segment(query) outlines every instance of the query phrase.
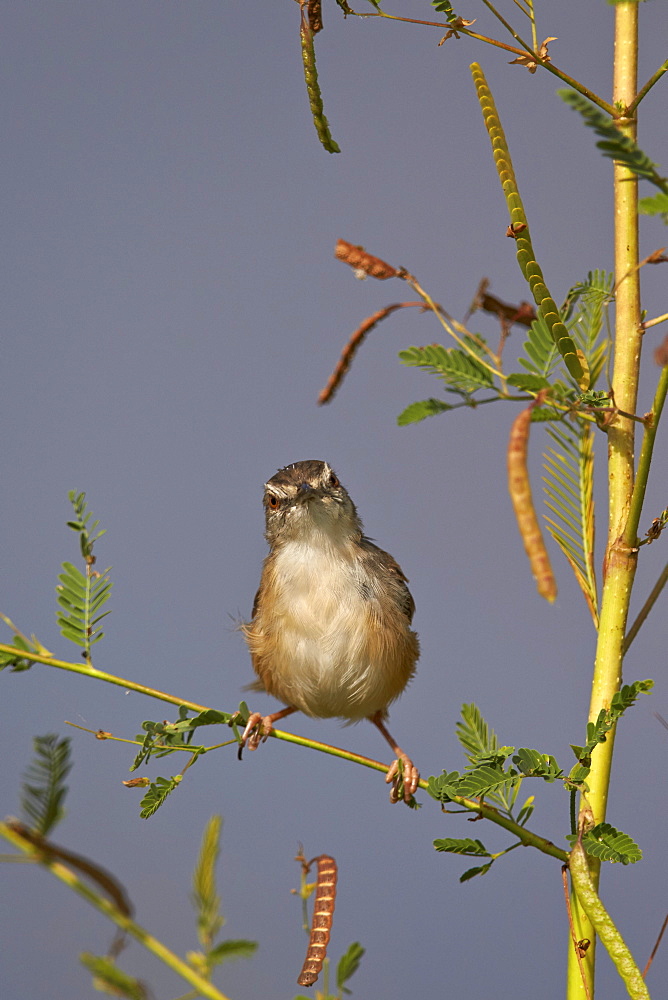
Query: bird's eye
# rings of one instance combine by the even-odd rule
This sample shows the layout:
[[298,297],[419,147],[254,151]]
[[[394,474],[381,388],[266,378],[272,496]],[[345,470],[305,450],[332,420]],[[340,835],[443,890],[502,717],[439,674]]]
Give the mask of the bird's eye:
[[274,495],[270,495],[268,502],[270,509],[274,510],[278,509],[280,505],[280,501],[278,497]]
[[340,486],[340,481],[334,473],[331,473],[329,477],[328,482],[329,486],[336,488]]

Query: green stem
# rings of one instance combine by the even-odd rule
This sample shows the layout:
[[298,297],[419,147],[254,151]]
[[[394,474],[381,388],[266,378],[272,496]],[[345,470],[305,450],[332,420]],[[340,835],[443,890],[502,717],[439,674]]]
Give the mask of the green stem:
[[[147,695],[161,701],[178,706],[182,705],[198,713],[207,711],[210,706],[204,706],[87,666],[60,660],[34,653],[21,651],[21,656],[32,661],[90,677]],[[454,802],[509,831],[525,846],[531,846],[548,855],[563,862],[567,859],[567,854],[548,840],[526,829],[503,815],[485,802],[458,797]],[[349,751],[280,730],[272,730],[272,738],[288,742],[314,750],[384,773],[388,771],[388,765]],[[0,652],[16,653],[16,647],[0,644]],[[418,785],[424,790],[428,791],[428,783],[423,778]]]
[[204,712],[208,707],[191,701],[177,697],[121,677],[116,676],[97,669],[90,665],[59,660],[49,656],[19,649],[12,645],[0,644],[0,653],[6,653],[14,656],[18,655],[23,659],[79,674],[134,691],[177,706],[182,705],[196,712]]
[[620,933],[600,900],[589,871],[586,854],[581,844],[577,843],[571,852],[569,864],[572,884],[577,898],[592,925],[599,936],[625,985],[629,996],[633,1000],[650,1000],[650,996],[640,971]]
[[[624,642],[630,600],[637,562],[635,534],[630,544],[628,535],[634,482],[634,421],[618,414],[608,431],[608,466],[609,500],[608,536],[599,631],[588,720],[594,721],[602,708],[608,708],[621,683]],[[616,294],[615,360],[612,383],[615,403],[627,413],[636,413],[639,364],[642,336],[640,317],[637,178],[623,165],[614,163],[614,235]],[[613,103],[626,109],[636,94],[638,5],[634,0],[628,0],[615,5],[615,39]],[[587,800],[581,807],[592,811],[595,824],[605,821],[614,745],[613,729],[593,753]],[[576,900],[573,918],[581,936],[592,940],[583,962],[590,992],[594,993],[595,931],[586,908],[583,913]],[[569,1000],[582,1000],[585,994],[573,949],[569,948]],[[636,122],[625,118],[616,122],[620,132],[636,140]],[[600,864],[594,861],[591,866],[594,890],[598,887]]]
[[99,895],[77,877],[72,870],[60,862],[46,856],[5,823],[0,821],[0,834],[31,859],[39,862],[56,877],[116,924],[121,929],[133,937],[156,957],[197,990],[198,994],[213,1000],[230,1000],[227,996],[220,991],[210,982],[204,979],[185,962],[142,927],[117,909],[111,902]]

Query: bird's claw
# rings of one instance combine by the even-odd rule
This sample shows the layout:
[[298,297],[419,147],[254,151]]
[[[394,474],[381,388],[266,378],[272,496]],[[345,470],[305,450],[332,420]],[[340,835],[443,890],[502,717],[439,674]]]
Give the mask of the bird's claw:
[[241,758],[241,754],[245,746],[252,751],[257,749],[261,742],[265,742],[273,730],[272,720],[270,716],[263,716],[257,712],[250,715],[240,741],[239,748],[239,758]]
[[390,802],[395,803],[402,799],[408,804],[411,800],[419,784],[420,776],[418,770],[407,755],[403,754],[394,761],[388,771],[385,781],[392,784],[390,792]]

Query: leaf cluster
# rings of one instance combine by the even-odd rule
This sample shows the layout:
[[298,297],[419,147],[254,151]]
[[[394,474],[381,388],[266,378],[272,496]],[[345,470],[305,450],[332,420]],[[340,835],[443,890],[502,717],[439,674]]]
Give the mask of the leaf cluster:
[[[584,746],[571,746],[579,760],[569,775],[565,775],[554,756],[532,749],[500,746],[495,733],[488,725],[475,704],[463,704],[461,712],[461,719],[457,724],[457,735],[467,757],[468,765],[464,772],[448,771],[428,779],[428,793],[444,805],[464,799],[486,800],[518,826],[525,826],[534,809],[534,796],[529,797],[515,814],[515,808],[521,785],[525,778],[534,777],[550,783],[558,781],[574,796],[576,789],[586,789],[584,782],[591,765],[591,754],[598,744],[605,741],[610,730],[625,711],[634,704],[639,694],[650,692],[653,681],[645,680],[626,685],[614,696],[610,709],[600,713],[597,721],[587,725],[587,740]],[[598,858],[626,864],[638,861],[642,854],[634,841],[608,824],[600,824],[581,838],[587,853]],[[486,873],[498,858],[521,844],[520,840],[499,853],[491,853],[481,840],[469,838],[442,838],[434,841],[434,848],[440,852],[488,859],[484,865],[467,870],[460,878],[462,882]],[[575,832],[567,838],[572,844],[578,836]]]
[[153,815],[180,783],[186,769],[194,764],[198,758],[207,752],[209,748],[202,746],[193,746],[192,742],[195,731],[202,726],[219,725],[232,725],[236,729],[236,720],[246,706],[243,702],[238,713],[230,714],[209,708],[190,719],[187,706],[180,705],[178,719],[174,722],[156,722],[148,720],[142,723],[143,732],[137,735],[136,739],[141,745],[129,770],[134,771],[153,757],[160,758],[179,751],[188,751],[190,759],[180,774],[168,778],[160,777],[149,783],[147,779],[136,779],[132,784],[143,785],[148,784],[148,789],[141,801],[140,817],[147,818]]
[[[603,861],[608,861],[625,865],[639,861],[642,857],[642,851],[631,837],[617,830],[611,824],[603,822],[597,825],[582,835],[582,845],[588,854]],[[571,834],[566,838],[573,846],[578,839],[579,834]]]
[[577,762],[568,777],[570,783],[578,785],[585,781],[591,768],[591,756],[596,746],[607,741],[607,735],[627,709],[633,706],[639,694],[643,693],[649,694],[653,687],[654,682],[650,679],[634,682],[629,685],[623,685],[621,689],[613,695],[612,701],[609,709],[601,709],[596,721],[587,723],[585,744],[582,746],[571,744],[571,748],[576,756]]

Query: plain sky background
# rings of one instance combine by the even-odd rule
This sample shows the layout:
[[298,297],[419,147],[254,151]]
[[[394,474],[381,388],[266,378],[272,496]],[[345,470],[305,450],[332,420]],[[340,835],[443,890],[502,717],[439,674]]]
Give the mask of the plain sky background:
[[[333,1],[324,3],[325,29],[316,42],[326,113],[343,153],[329,156],[316,141],[302,77],[298,8],[292,0],[262,4],[201,0],[4,0],[1,41],[4,286],[2,297],[2,570],[0,609],[60,657],[77,660],[77,649],[57,634],[54,588],[61,561],[77,557],[66,491],[81,488],[108,532],[96,548],[101,566],[113,565],[113,611],[94,661],[102,669],[213,707],[233,711],[252,670],[234,621],[249,615],[264,553],[262,485],[280,466],[307,458],[328,459],[352,494],[370,535],[397,558],[410,580],[423,649],[417,677],[391,712],[391,729],[426,775],[464,765],[454,731],[461,703],[476,702],[504,742],[551,752],[569,769],[569,743],[583,741],[595,640],[588,612],[563,558],[553,554],[561,591],[554,607],[537,597],[505,491],[505,449],[514,406],[462,410],[402,429],[395,417],[409,402],[441,393],[436,379],[397,363],[398,349],[443,339],[430,315],[398,313],[371,334],[334,403],[319,409],[314,403],[347,338],[366,315],[410,295],[402,283],[359,282],[332,254],[339,236],[412,271],[449,312],[462,318],[483,275],[507,302],[529,298],[505,232],[507,215],[467,65],[478,59],[488,76],[505,127],[541,265],[557,301],[592,268],[611,268],[611,169],[578,117],[556,97],[556,78],[509,65],[506,53],[465,39],[439,46],[440,29],[344,17]],[[457,878],[472,862],[434,852],[435,837],[474,836],[496,851],[512,842],[496,828],[442,813],[423,792],[420,812],[390,805],[381,775],[275,740],[238,763],[234,747],[204,757],[152,820],[139,819],[140,791],[123,787],[134,749],[67,728],[65,720],[132,739],[144,720],[174,717],[168,705],[37,665],[27,673],[2,674],[2,813],[17,813],[20,781],[37,733],[69,734],[74,758],[67,815],[53,839],[95,859],[125,882],[140,922],[181,954],[197,945],[188,887],[203,827],[214,811],[225,816],[220,875],[227,936],[259,940],[257,958],[225,968],[217,981],[233,1000],[292,998],[305,951],[294,858],[300,840],[309,856],[331,852],[341,869],[331,953],[334,960],[356,939],[368,950],[351,987],[358,998],[453,997],[555,1000],[563,995],[566,930],[559,864],[531,850],[514,851],[483,878],[461,886]],[[627,680],[656,677],[655,694],[630,711],[619,730],[609,820],[641,842],[646,858],[634,867],[605,866],[603,896],[643,965],[667,910],[665,769],[668,735],[652,714],[667,715],[665,595],[627,657]],[[3,866],[2,993],[4,1000],[96,996],[77,953],[103,953],[112,935],[103,919],[41,869]],[[540,37],[558,36],[550,50],[556,65],[610,96],[613,9],[601,0],[537,3]],[[284,728],[386,761],[389,752],[374,728],[293,717]],[[539,797],[531,828],[566,847],[568,798],[558,786],[535,782],[523,790]],[[666,57],[668,6],[642,3],[641,83]],[[655,160],[668,165],[665,85],[658,85],[641,108],[640,141]],[[134,944],[120,961],[163,999],[187,989]],[[642,550],[634,613],[666,561],[664,541]],[[665,440],[659,443],[642,529],[665,507]],[[650,316],[665,312],[666,266],[643,270],[644,306]],[[648,409],[658,376],[650,352],[664,333],[650,332],[638,409]],[[509,40],[482,5],[471,0],[460,8],[481,33]],[[604,954],[600,957],[600,996],[613,1000],[625,994]],[[667,242],[658,220],[642,221],[642,256]],[[431,20],[426,0],[405,0],[390,11]],[[170,776],[185,762],[173,756],[140,773]],[[659,995],[667,974],[665,945],[650,975]],[[531,443],[535,493],[540,496],[540,432]],[[471,328],[496,340],[496,323],[477,313]],[[600,566],[606,496],[601,482],[598,492]],[[516,6],[506,0],[501,9],[530,35]],[[277,703],[256,694],[251,707],[273,711]],[[509,358],[523,338],[514,330]],[[209,744],[227,737],[210,729]]]

